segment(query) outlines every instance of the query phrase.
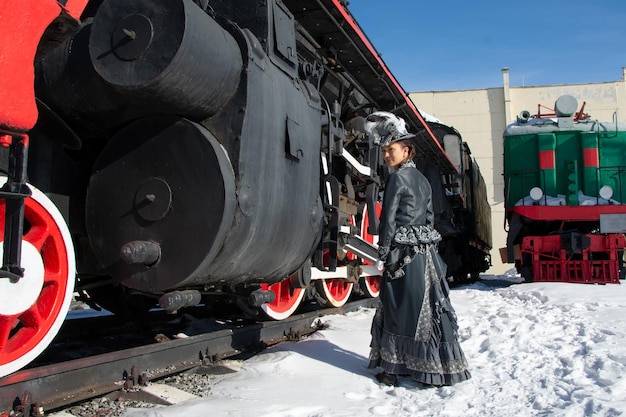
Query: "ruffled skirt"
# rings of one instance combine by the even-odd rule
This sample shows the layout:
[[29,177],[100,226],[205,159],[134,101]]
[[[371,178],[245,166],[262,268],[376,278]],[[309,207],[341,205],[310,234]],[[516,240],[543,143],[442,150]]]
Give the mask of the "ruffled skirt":
[[420,383],[437,386],[454,384],[470,378],[467,362],[458,340],[458,328],[456,316],[449,299],[449,289],[445,276],[445,265],[437,253],[434,245],[430,245],[423,253],[410,253],[413,259],[406,258],[406,252],[395,258],[409,260],[401,265],[403,272],[402,277],[397,279],[384,279],[381,285],[381,291],[378,305],[371,329],[372,338],[369,368],[381,367],[387,373],[398,375],[405,375]]

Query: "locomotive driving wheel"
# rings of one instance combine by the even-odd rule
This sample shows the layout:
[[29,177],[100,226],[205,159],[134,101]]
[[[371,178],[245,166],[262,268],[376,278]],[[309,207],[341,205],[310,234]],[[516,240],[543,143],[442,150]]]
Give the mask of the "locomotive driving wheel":
[[[354,284],[342,278],[337,278],[335,279],[322,279],[315,282],[317,292],[319,296],[318,299],[318,303],[324,307],[340,307],[346,304],[353,290]],[[324,265],[329,266],[329,254],[328,250],[324,250]],[[357,257],[349,252],[345,254],[347,261],[354,261]],[[354,225],[354,218],[353,215],[350,219],[350,223]]]
[[261,306],[262,311],[270,318],[276,320],[282,320],[292,315],[298,307],[303,299],[305,294],[305,289],[298,286],[297,277],[295,273],[286,279],[272,285],[264,284],[260,285],[263,290],[270,290],[274,292],[276,296],[275,300],[270,303],[266,303]]
[[325,307],[340,307],[346,304],[352,292],[354,284],[341,278],[336,279],[322,279],[316,281],[316,287],[318,292],[322,299],[321,305]]
[[[25,200],[21,264],[24,269],[24,277],[15,283],[6,278],[0,278],[0,377],[20,369],[37,357],[51,342],[56,335],[64,320],[72,298],[75,281],[75,255],[69,231],[62,216],[56,207],[41,191],[30,185],[32,196]],[[0,202],[0,239],[4,238],[5,200]]]
[[[360,278],[359,284],[361,289],[367,297],[374,298],[378,297],[380,293],[381,277],[380,275],[374,275],[372,276],[367,276]],[[365,206],[362,216],[361,227],[361,237],[366,241],[373,244],[377,242],[378,237],[368,233],[369,222],[367,210],[367,206]],[[381,204],[377,201],[376,206],[376,217],[379,219],[382,208]],[[366,265],[373,265],[370,261],[365,260],[362,262]]]

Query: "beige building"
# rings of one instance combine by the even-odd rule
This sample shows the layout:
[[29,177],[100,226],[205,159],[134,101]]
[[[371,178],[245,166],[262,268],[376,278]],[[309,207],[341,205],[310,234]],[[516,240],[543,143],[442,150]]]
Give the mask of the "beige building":
[[474,157],[478,163],[487,186],[492,212],[493,246],[492,253],[492,268],[486,273],[501,274],[513,268],[513,264],[502,264],[497,248],[506,246],[506,236],[504,220],[504,195],[502,134],[507,124],[513,121],[524,110],[528,110],[531,115],[550,113],[557,98],[566,94],[574,96],[578,101],[579,111],[584,104],[584,112],[589,114],[591,118],[603,121],[613,121],[626,122],[626,66],[622,70],[622,79],[618,81],[588,84],[513,87],[509,85],[509,68],[502,68],[503,86],[478,90],[436,91],[414,92],[408,95],[419,109],[435,117],[445,124],[456,128],[460,133],[464,141],[468,143]]

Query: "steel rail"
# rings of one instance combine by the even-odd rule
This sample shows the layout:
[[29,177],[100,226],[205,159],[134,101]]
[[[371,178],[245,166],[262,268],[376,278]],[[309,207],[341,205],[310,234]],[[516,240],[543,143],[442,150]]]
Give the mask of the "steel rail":
[[372,307],[374,299],[363,299],[347,304],[341,308],[325,309],[295,315],[282,321],[259,322],[209,333],[92,356],[20,371],[0,379],[0,416],[10,415],[11,411],[21,413],[25,416],[35,415],[68,406],[81,401],[97,397],[155,379],[160,378],[242,353],[259,351],[268,346],[285,341],[298,339],[319,329],[322,316],[333,314],[344,314],[362,307]]

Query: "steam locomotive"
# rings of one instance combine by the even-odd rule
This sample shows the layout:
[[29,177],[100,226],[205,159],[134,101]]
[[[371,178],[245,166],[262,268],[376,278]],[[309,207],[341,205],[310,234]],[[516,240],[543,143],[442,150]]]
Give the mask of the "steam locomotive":
[[[405,120],[418,146],[417,162],[433,185],[437,227],[445,238],[440,249],[456,282],[473,279],[489,267],[491,243],[490,216],[483,179],[458,131],[425,121],[379,56],[343,3],[338,0],[127,0],[49,1],[60,16],[32,41],[39,44],[35,59],[33,108],[37,123],[13,123],[12,117],[24,115],[27,105],[2,117],[1,170],[9,178],[2,190],[3,264],[0,274],[0,377],[21,368],[46,348],[60,327],[73,294],[93,306],[135,317],[158,305],[170,313],[199,303],[215,310],[236,307],[248,313],[282,319],[291,315],[305,298],[327,306],[342,306],[353,293],[373,297],[378,295],[380,272],[375,268],[378,213],[387,170],[373,141],[364,130],[365,117],[375,110],[389,110]],[[19,57],[19,47],[7,43],[2,46]],[[39,5],[29,0],[24,7],[36,9]]]
[[547,281],[603,284],[620,282],[625,273],[623,255],[626,242],[624,235],[626,228],[626,189],[626,123],[593,121],[583,110],[584,104],[578,111],[578,101],[570,94],[558,98],[551,112],[532,116],[529,111],[523,111],[514,123],[510,124],[504,133],[504,165],[506,218],[508,225],[507,245],[505,259],[514,264],[526,281]]

